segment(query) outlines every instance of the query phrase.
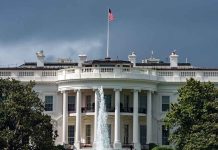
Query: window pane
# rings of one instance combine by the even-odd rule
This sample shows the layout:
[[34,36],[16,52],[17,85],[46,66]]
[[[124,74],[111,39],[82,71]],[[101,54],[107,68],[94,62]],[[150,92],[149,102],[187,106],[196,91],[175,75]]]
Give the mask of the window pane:
[[111,107],[111,95],[104,95],[106,107],[106,109],[110,109]]
[[162,111],[168,111],[169,110],[170,102],[170,97],[168,96],[162,96]]
[[139,95],[139,113],[146,113],[147,111],[147,95]]
[[91,95],[87,95],[86,98],[86,106],[89,111],[91,108]]
[[86,144],[91,144],[91,125],[86,125]]
[[75,144],[74,143],[74,127],[75,126],[72,125],[68,126],[68,143],[71,145]]
[[162,96],[162,103],[165,104],[169,104],[170,97],[168,96]]
[[68,96],[68,111],[75,111],[75,96]]
[[124,106],[122,107],[128,108],[129,106],[129,95],[124,95]]
[[53,96],[45,96],[45,111],[53,111]]

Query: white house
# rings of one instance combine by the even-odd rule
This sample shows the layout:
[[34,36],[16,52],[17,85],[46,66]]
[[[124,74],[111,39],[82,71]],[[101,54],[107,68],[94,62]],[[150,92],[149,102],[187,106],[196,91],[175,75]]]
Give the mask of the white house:
[[117,60],[113,60],[109,58],[98,60],[88,60],[86,55],[79,55],[79,62],[72,62],[69,60],[63,59],[56,62],[45,62],[43,51],[36,52],[37,62],[28,62],[18,67],[7,67],[0,68],[0,78],[13,78],[25,82],[33,80],[37,83],[35,89],[41,98],[45,103],[45,109],[47,114],[51,115],[54,128],[58,130],[59,137],[56,140],[56,144],[64,144],[79,149],[91,148],[95,146],[97,117],[96,89],[103,85],[106,103],[106,109],[108,113],[108,124],[109,136],[112,148],[117,149],[130,149],[132,145],[136,150],[146,148],[147,143],[155,143],[161,145],[167,145],[169,132],[164,126],[163,121],[164,115],[170,108],[170,103],[176,102],[178,94],[176,90],[185,83],[187,78],[192,77],[203,82],[211,81],[217,85],[218,79],[218,69],[210,69],[193,67],[188,63],[178,63],[178,56],[174,51],[169,57],[171,63],[166,63],[152,57],[144,60],[140,63],[136,63],[136,55],[133,53],[128,56],[129,61]]

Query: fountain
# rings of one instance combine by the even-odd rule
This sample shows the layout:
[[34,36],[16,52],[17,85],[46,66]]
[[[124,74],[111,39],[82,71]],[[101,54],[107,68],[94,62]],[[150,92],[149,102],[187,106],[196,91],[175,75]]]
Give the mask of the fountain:
[[107,119],[107,115],[106,111],[104,95],[103,88],[101,87],[102,88],[98,88],[98,95],[97,93],[98,101],[98,115],[97,119],[98,121],[97,125],[97,129],[96,146],[96,150],[103,150],[110,149],[110,145],[108,132]]

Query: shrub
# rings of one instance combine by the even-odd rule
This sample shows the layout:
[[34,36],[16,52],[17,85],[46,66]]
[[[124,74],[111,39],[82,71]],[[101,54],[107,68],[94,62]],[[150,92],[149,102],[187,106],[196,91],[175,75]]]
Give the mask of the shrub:
[[154,143],[149,143],[149,150],[151,150],[158,145]]

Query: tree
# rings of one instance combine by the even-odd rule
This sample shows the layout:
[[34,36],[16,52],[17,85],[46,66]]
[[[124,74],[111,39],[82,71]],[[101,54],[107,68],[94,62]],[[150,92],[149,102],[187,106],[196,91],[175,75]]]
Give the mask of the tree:
[[24,83],[23,84],[16,80],[12,79],[0,79],[0,149],[19,150],[31,149],[35,150],[54,149],[54,141],[57,136],[57,132],[53,130],[51,122],[51,117],[43,113],[44,109],[44,106],[42,102],[38,97],[38,94],[33,90],[34,82]]
[[209,82],[207,83],[201,83],[192,78],[186,81],[188,82],[180,89],[178,91],[179,95],[178,102],[179,103],[171,104],[171,110],[167,114],[165,120],[166,125],[172,129],[172,132],[170,137],[170,141],[175,144],[176,148],[180,150],[207,150],[218,149],[218,98],[217,100],[218,95],[218,91],[213,84]]

